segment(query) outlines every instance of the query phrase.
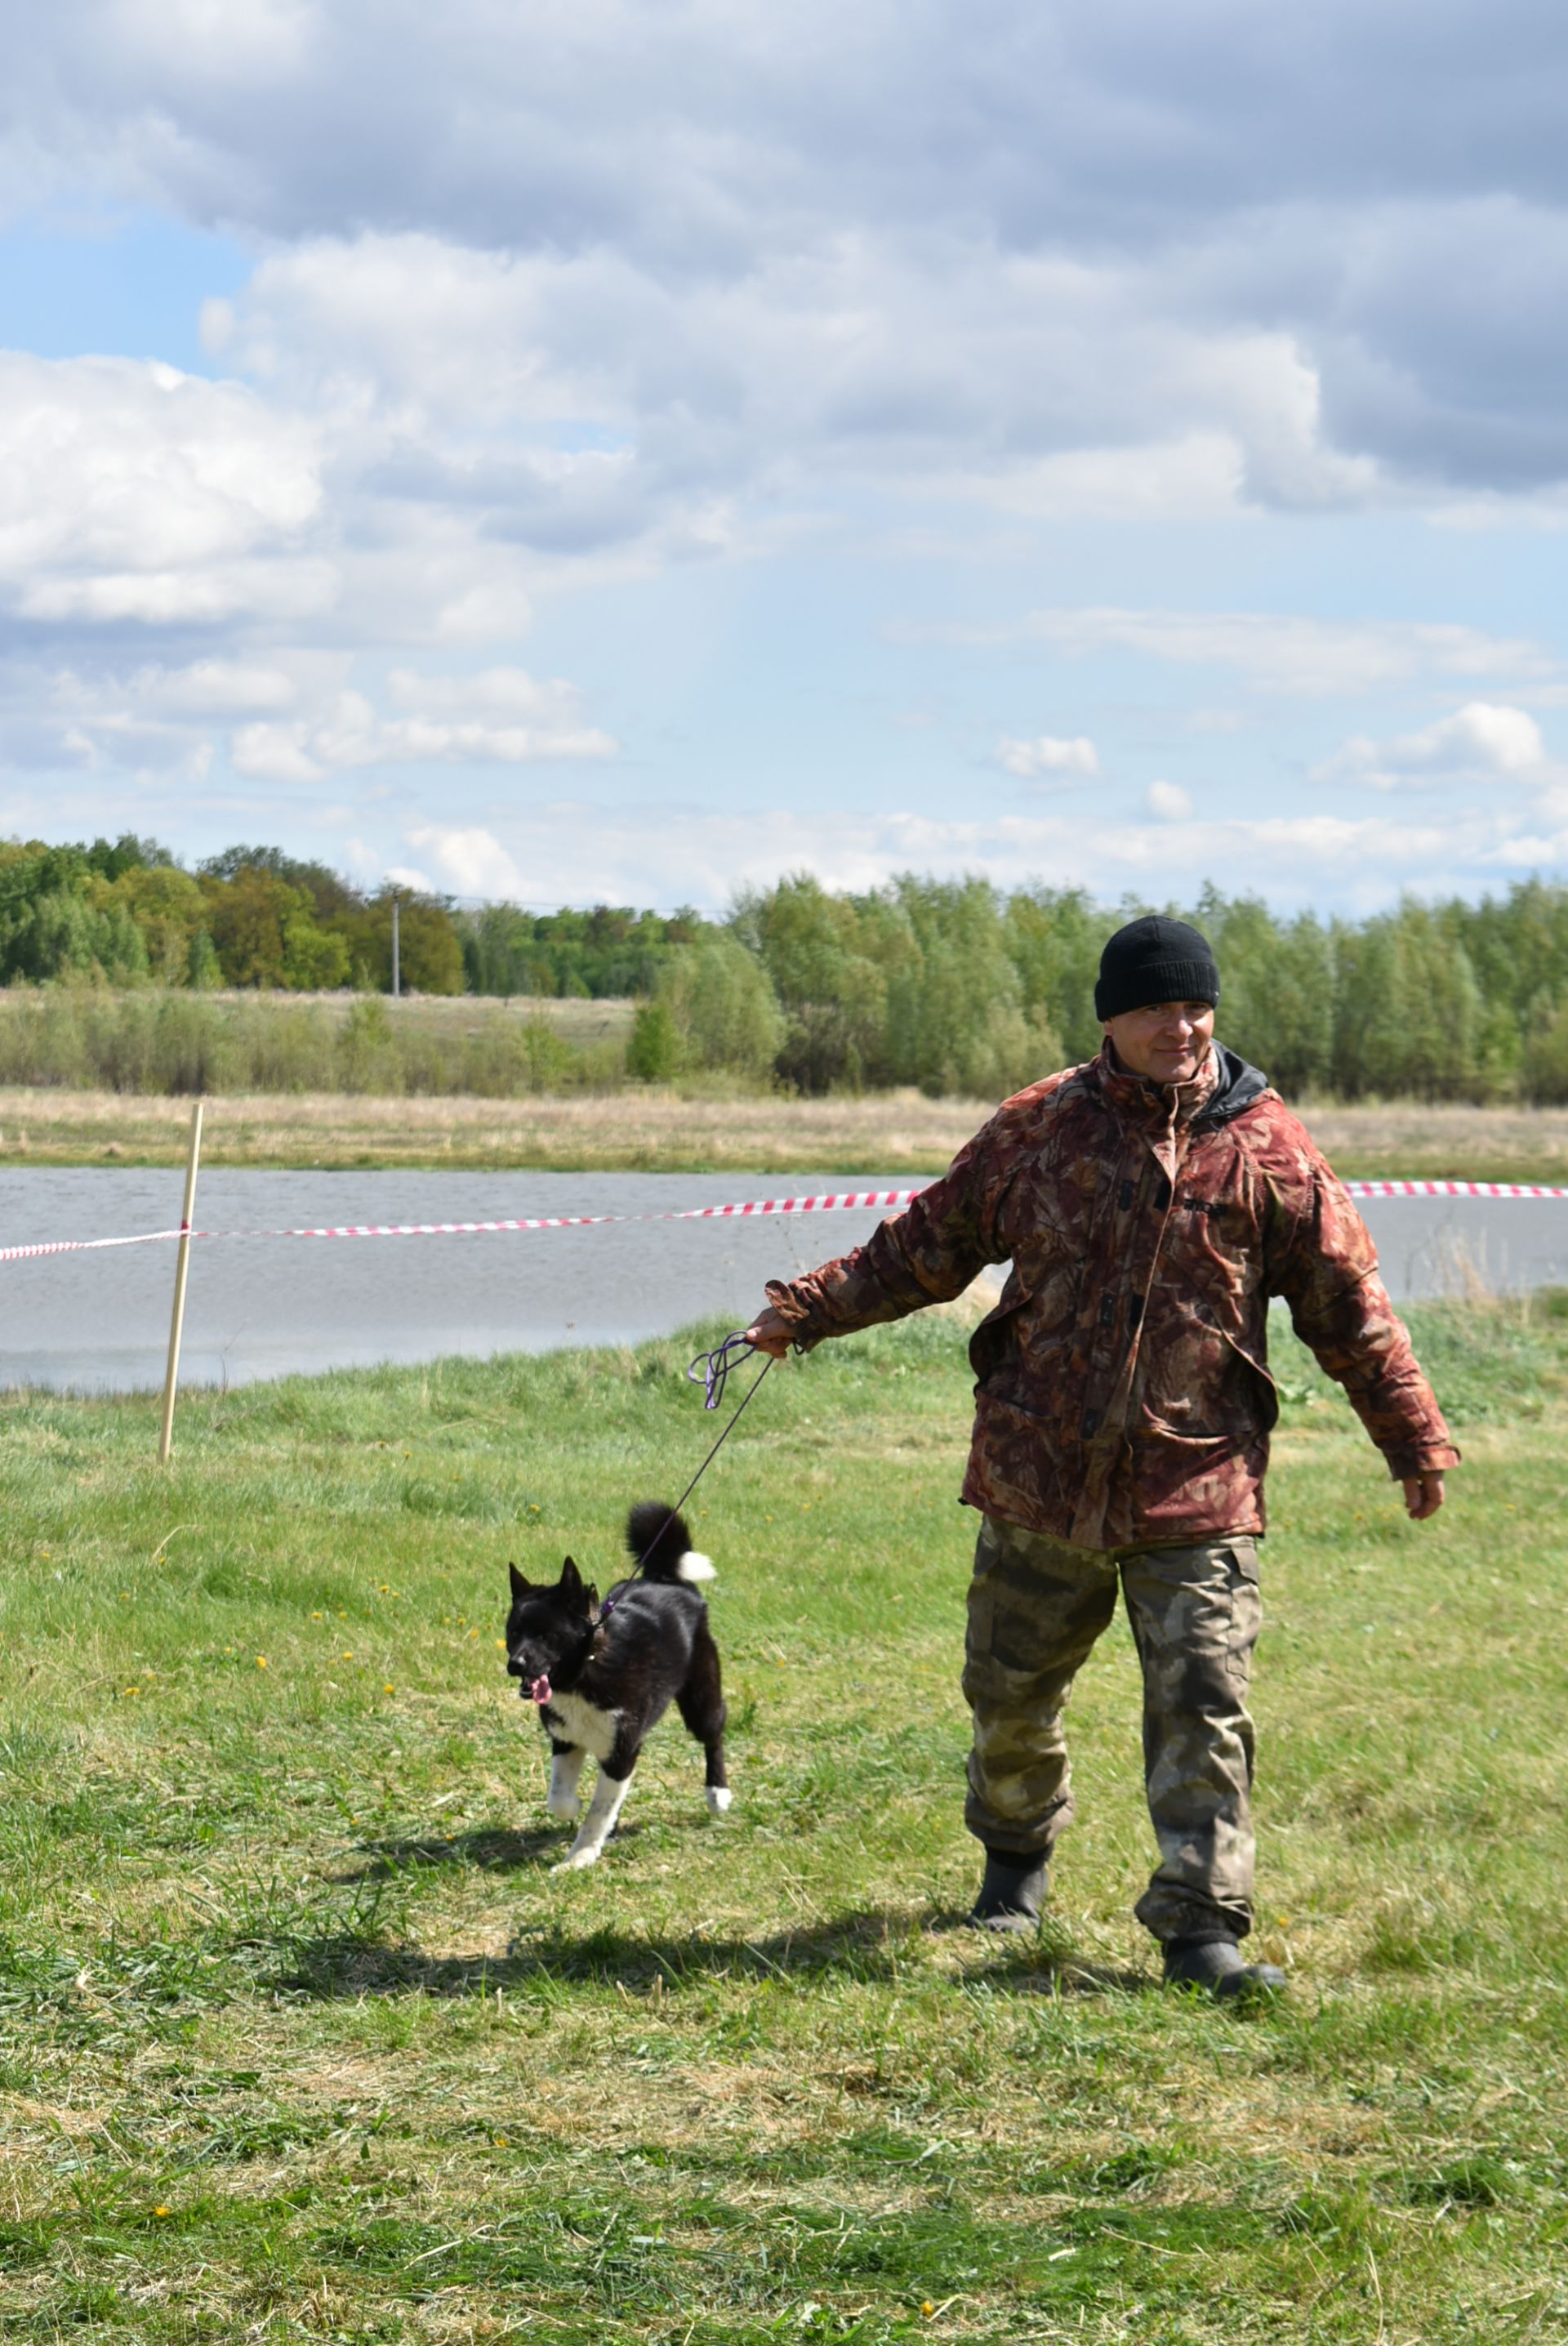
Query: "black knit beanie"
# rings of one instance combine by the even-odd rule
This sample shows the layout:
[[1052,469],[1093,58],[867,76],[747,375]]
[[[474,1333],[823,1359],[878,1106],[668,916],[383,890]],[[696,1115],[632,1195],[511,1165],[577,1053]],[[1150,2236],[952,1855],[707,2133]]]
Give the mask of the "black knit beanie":
[[1219,974],[1211,948],[1201,933],[1187,923],[1164,916],[1147,915],[1127,923],[1110,938],[1104,948],[1095,995],[1095,1015],[1104,1021],[1151,1005],[1171,1002],[1202,1001],[1217,1005],[1219,996]]

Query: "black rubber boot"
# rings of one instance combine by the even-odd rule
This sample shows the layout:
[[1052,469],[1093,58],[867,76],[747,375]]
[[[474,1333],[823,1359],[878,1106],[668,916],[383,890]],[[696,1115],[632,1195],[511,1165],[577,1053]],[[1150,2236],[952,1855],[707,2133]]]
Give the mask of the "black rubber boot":
[[984,1874],[974,1904],[967,1919],[970,1926],[992,1932],[1024,1933],[1033,1930],[1039,1923],[1042,1905],[1048,1892],[1049,1870],[1045,1856],[1023,1857],[987,1851]]
[[1163,1983],[1166,1987],[1198,1990],[1220,2001],[1278,1994],[1287,1985],[1284,1971],[1268,1963],[1247,1964],[1236,1941],[1222,1939],[1197,1941],[1178,1939],[1166,1943]]

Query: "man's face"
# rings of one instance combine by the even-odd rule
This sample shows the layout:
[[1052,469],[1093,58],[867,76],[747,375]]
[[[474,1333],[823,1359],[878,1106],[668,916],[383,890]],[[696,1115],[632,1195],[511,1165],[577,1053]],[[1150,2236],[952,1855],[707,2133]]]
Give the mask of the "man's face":
[[1131,1074],[1166,1085],[1184,1082],[1195,1076],[1206,1058],[1214,1032],[1215,1006],[1205,1002],[1173,1002],[1144,1006],[1102,1022],[1122,1066]]

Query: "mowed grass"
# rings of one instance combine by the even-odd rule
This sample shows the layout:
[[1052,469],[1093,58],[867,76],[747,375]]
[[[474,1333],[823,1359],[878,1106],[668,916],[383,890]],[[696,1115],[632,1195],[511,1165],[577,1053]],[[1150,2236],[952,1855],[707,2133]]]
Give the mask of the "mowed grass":
[[1565,1322],[1452,1311],[1418,1314],[1417,1331],[1468,1451],[1443,1519],[1412,1528],[1344,1406],[1287,1341],[1259,1672],[1262,1946],[1295,1976],[1284,2007],[1249,2015],[1166,1997],[1129,1909],[1148,1868],[1134,1663],[1120,1623],[1083,1673],[1072,1711],[1081,1810],[1039,1942],[996,1948],[955,1928],[977,1873],[959,1818],[966,1724],[955,1683],[972,1519],[953,1504],[969,1409],[961,1323],[937,1314],[773,1372],[696,1503],[732,1708],[733,1820],[705,1819],[697,1749],[667,1721],[639,1771],[624,1831],[594,1872],[555,1878],[539,1732],[501,1674],[506,1559],[541,1576],[569,1549],[605,1585],[628,1498],[676,1492],[713,1433],[683,1374],[687,1346],[330,1377],[186,1400],[171,1472],[154,1466],[154,1404],[9,1398],[0,1454],[8,1535],[0,1635],[0,2323],[7,2339],[666,2341],[810,2340],[1526,2341],[1567,2335],[1568,1933],[1563,1923]]

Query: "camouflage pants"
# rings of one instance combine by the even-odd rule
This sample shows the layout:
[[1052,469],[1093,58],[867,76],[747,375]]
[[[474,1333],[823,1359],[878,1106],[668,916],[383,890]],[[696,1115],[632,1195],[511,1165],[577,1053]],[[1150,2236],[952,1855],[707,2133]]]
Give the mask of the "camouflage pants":
[[1119,1576],[1144,1681],[1144,1751],[1147,1798],[1161,1861],[1135,1912],[1156,1938],[1246,1933],[1250,1927],[1254,1847],[1249,1814],[1255,1734],[1244,1703],[1260,1616],[1255,1543],[1245,1537],[1196,1546],[1085,1551],[988,1516],[980,1530],[970,1596],[964,1689],[974,1718],[965,1822],[988,1849],[1018,1855],[1048,1854],[1074,1814],[1063,1716],[1074,1677],[1113,1617]]

